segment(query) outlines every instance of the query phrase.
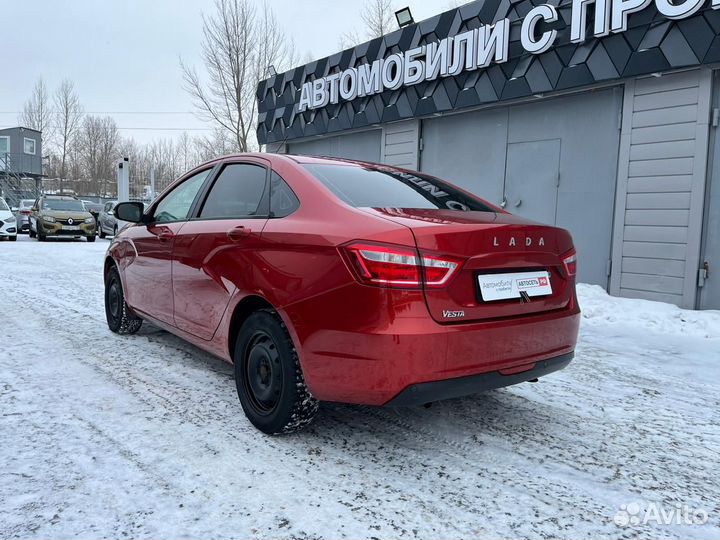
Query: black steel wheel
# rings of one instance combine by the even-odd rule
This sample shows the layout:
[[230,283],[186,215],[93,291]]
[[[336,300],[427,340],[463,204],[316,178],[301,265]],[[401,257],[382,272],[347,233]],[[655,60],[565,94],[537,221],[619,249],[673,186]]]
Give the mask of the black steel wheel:
[[262,310],[252,314],[243,324],[236,343],[234,359],[236,387],[241,404],[246,415],[253,425],[267,434],[289,433],[300,430],[312,421],[318,410],[318,403],[306,387],[296,350],[287,329],[278,314],[269,310]]
[[117,268],[113,266],[108,273],[105,285],[105,307],[107,324],[111,331],[120,334],[132,334],[137,332],[140,328],[143,320],[131,313],[124,298],[121,279]]

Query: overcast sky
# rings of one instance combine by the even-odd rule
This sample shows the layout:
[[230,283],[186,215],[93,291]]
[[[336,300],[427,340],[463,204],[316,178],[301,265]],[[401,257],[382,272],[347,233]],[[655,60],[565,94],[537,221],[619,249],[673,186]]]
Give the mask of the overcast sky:
[[[193,116],[191,101],[182,88],[179,57],[190,64],[198,64],[202,23],[201,11],[212,11],[212,0],[0,0],[3,26],[3,48],[0,90],[0,128],[18,125],[18,114],[38,78],[42,77],[52,92],[64,77],[73,80],[86,112],[114,115],[122,134],[143,142],[162,137],[179,135],[180,131],[162,130],[156,128],[186,129],[192,134],[205,134],[210,126]],[[339,51],[339,35],[360,25],[359,17],[362,1],[334,0],[269,0],[282,26],[294,40],[301,59],[308,53],[317,59]],[[450,3],[446,0],[395,0],[395,9],[410,5],[416,22],[443,11]]]

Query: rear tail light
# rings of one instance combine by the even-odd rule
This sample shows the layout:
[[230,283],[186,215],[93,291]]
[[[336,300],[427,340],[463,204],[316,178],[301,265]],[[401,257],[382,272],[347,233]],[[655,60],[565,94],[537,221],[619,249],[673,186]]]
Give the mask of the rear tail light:
[[31,211],[27,210],[22,210],[19,212],[23,215],[30,215],[31,213]]
[[573,252],[562,259],[565,272],[568,277],[576,276],[577,270],[577,253]]
[[460,265],[459,261],[435,256],[425,255],[421,257],[415,249],[402,246],[390,246],[372,244],[354,243],[343,248],[359,280],[364,283],[380,286],[403,288],[420,288],[423,283],[428,287],[441,287],[447,284]]

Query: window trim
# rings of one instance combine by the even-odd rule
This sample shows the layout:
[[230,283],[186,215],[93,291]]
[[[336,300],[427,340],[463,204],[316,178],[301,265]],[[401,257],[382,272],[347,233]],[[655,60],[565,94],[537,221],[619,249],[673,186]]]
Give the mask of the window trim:
[[183,219],[161,222],[162,225],[176,223],[185,222],[192,219],[196,210],[199,198],[204,192],[209,180],[213,179],[217,173],[217,163],[205,168],[199,167],[191,171],[172,184],[172,189],[170,189],[154,202],[150,208],[151,212],[145,214],[147,217],[146,225],[155,225],[159,223],[155,220],[155,213],[159,205],[172,193],[183,184],[194,177],[204,172],[209,171],[203,183],[197,193],[190,207],[187,218]]
[[7,153],[7,154],[11,153],[11,145],[10,136],[0,136],[0,140],[4,139],[7,140],[7,148],[6,152],[0,152],[0,154],[4,154]]
[[[23,153],[27,155],[33,155],[33,156],[37,154],[37,140],[33,138],[24,137],[23,142]],[[29,153],[26,149],[26,145],[28,141],[33,143],[33,151]]]
[[[250,160],[229,160],[217,164],[217,169],[202,190],[200,199],[196,201],[196,204],[188,221],[206,221],[229,220],[269,219],[270,215],[270,197],[269,193],[270,171],[270,167],[265,162]],[[262,205],[265,207],[265,213],[245,216],[225,217],[201,217],[200,214],[215,183],[222,173],[225,168],[231,165],[249,165],[264,168],[266,173],[265,184],[263,192],[258,208]]]

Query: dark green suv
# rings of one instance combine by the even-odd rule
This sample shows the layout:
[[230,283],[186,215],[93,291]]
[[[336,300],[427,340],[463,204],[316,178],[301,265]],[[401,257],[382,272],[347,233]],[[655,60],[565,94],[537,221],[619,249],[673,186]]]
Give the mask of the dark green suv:
[[83,236],[90,242],[94,242],[96,237],[96,227],[95,218],[85,208],[82,202],[74,197],[64,196],[45,195],[38,198],[31,210],[30,223],[30,237],[43,241],[49,236],[58,237],[79,237]]

